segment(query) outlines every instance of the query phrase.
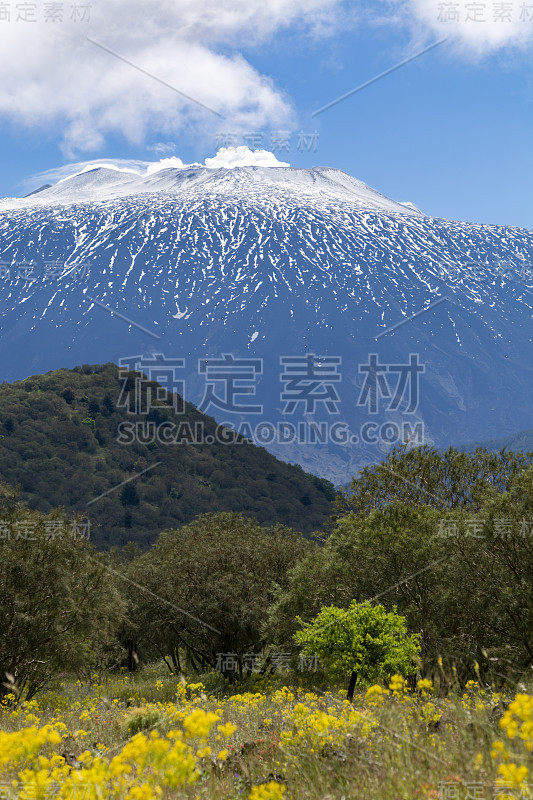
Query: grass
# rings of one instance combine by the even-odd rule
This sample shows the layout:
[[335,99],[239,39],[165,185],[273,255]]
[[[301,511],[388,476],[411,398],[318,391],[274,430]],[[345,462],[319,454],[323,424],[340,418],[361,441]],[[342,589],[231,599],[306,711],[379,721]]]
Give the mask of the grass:
[[389,685],[362,688],[351,705],[344,700],[345,689],[313,690],[286,676],[287,684],[254,676],[244,686],[224,684],[220,675],[209,675],[200,683],[173,676],[158,666],[145,667],[132,675],[125,672],[81,682],[68,678],[30,702],[17,706],[9,695],[0,706],[0,796],[21,800],[97,800],[149,800],[249,798],[255,800],[383,800],[513,798],[526,797],[533,742],[533,697],[523,692],[517,696],[500,694],[471,681],[464,690],[437,697],[430,681],[422,681],[414,691],[398,676]]

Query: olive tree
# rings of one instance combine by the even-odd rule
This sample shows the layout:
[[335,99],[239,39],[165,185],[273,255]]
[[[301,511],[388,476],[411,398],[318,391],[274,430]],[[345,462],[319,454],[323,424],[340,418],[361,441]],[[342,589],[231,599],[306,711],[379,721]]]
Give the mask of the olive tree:
[[180,529],[163,533],[151,550],[130,564],[125,574],[132,583],[130,618],[134,630],[130,627],[129,636],[135,638],[141,650],[171,656],[173,669],[179,670],[179,648],[186,650],[196,666],[216,668],[219,653],[234,654],[242,662],[242,656],[249,652],[259,653],[267,642],[263,629],[269,606],[277,590],[287,590],[289,570],[313,547],[299,533],[281,526],[263,527],[255,520],[237,513],[223,512],[202,515]]

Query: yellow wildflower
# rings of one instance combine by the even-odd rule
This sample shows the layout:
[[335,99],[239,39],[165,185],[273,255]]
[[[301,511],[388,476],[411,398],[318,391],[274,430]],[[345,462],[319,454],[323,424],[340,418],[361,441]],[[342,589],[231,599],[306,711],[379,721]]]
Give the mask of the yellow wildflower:
[[282,800],[284,794],[286,790],[285,786],[274,781],[270,781],[269,783],[259,785],[253,787],[249,795],[249,800]]

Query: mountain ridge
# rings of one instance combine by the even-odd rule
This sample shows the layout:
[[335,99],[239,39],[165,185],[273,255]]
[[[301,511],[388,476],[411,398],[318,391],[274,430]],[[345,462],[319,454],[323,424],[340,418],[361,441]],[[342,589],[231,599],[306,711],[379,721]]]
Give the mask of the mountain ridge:
[[533,453],[533,429],[530,429],[517,432],[509,436],[493,439],[488,441],[476,442],[463,446],[459,449],[467,451],[473,451],[478,448],[486,449],[491,452],[498,452],[504,449],[516,451],[529,452]]
[[[84,173],[85,187],[105,178],[120,186],[159,186],[159,191],[72,202],[68,181],[60,183],[64,202],[50,195],[57,187],[9,207],[0,205],[0,258],[6,271],[0,284],[0,378],[11,380],[81,363],[115,362],[132,356],[184,358],[188,399],[200,405],[206,383],[197,363],[227,353],[262,360],[263,368],[255,388],[262,398],[264,420],[275,427],[284,422],[347,423],[348,442],[307,443],[272,441],[265,446],[277,456],[342,485],[363,465],[377,461],[395,441],[386,441],[379,428],[378,441],[365,441],[363,427],[376,421],[400,426],[422,424],[424,441],[439,446],[493,438],[529,426],[533,411],[533,367],[530,356],[533,332],[533,232],[524,229],[456,222],[429,217],[387,200],[361,182],[336,170],[333,189],[327,168],[308,169],[250,167],[222,169],[188,168],[135,177]],[[309,414],[301,402],[293,416],[283,410],[280,358],[308,355],[340,358],[339,413],[336,417],[320,404]],[[394,408],[380,395],[377,414],[362,402],[365,374],[373,354],[390,370],[400,369],[414,353],[424,367],[416,410]],[[244,411],[228,415],[213,407],[205,409],[221,422],[258,423]],[[33,262],[36,271],[28,278],[15,274],[19,262]],[[45,277],[47,259],[60,264],[56,277]]]
[[[73,370],[57,370],[10,384],[0,384],[0,480],[21,488],[21,498],[30,508],[48,512],[60,506],[70,515],[80,515],[90,520],[93,543],[102,548],[124,545],[131,541],[145,547],[153,543],[162,530],[180,527],[202,513],[221,511],[240,511],[266,524],[285,524],[309,536],[328,521],[335,492],[330,484],[280,461],[262,449],[235,437],[235,442],[218,429],[215,421],[187,403],[183,413],[175,414],[175,397],[164,390],[146,416],[135,414],[136,380],[144,377],[133,371],[124,378],[115,365],[84,365]],[[150,425],[180,425],[184,440],[173,444],[146,435],[126,438],[124,434],[138,424],[148,431]],[[144,380],[139,384],[143,402],[159,385]],[[119,400],[129,385],[132,393],[124,407]]]
[[51,200],[73,203],[78,199],[97,201],[153,193],[179,193],[200,188],[228,194],[243,184],[249,192],[264,182],[274,187],[293,188],[313,194],[320,193],[333,198],[337,197],[381,209],[409,214],[422,214],[412,204],[398,203],[338,169],[327,167],[316,167],[309,169],[286,167],[268,167],[256,166],[248,167],[216,168],[200,166],[179,167],[166,167],[143,175],[130,170],[102,166],[86,170],[61,180],[55,184],[23,198],[12,198],[3,200],[4,208],[8,208],[10,203],[15,207],[46,204]]

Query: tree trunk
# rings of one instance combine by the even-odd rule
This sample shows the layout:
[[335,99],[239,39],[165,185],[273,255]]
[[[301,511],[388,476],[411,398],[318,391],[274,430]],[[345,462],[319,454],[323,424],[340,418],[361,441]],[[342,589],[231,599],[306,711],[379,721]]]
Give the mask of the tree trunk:
[[174,674],[173,669],[171,665],[168,661],[166,656],[162,656],[163,659],[171,675],[173,675]]
[[181,666],[179,658],[179,651],[177,647],[175,647],[171,655],[172,662],[174,667],[174,671],[176,675],[181,673]]
[[352,671],[349,684],[347,695],[347,700],[353,703],[353,699],[357,678],[357,673],[354,671]]
[[128,671],[131,672],[135,671],[137,667],[139,659],[135,650],[135,645],[132,640],[128,640],[127,644],[128,654]]

